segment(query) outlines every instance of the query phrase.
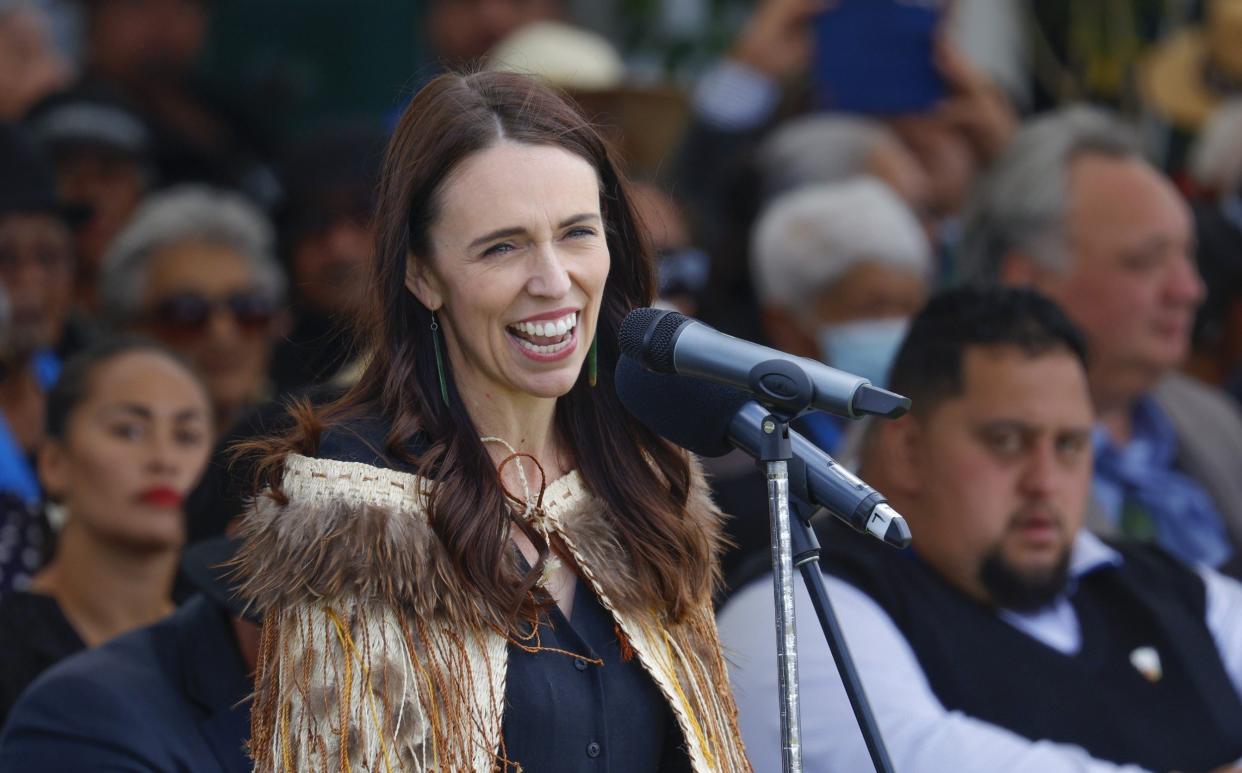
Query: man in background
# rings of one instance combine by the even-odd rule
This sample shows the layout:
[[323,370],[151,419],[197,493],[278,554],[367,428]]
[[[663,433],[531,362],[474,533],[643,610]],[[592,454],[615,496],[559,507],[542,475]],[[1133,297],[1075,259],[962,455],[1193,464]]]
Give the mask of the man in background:
[[1242,416],[1225,394],[1177,372],[1188,354],[1195,312],[1205,295],[1194,261],[1193,223],[1190,210],[1170,182],[1142,158],[1126,129],[1101,110],[1075,106],[1034,120],[1024,127],[976,191],[965,220],[960,269],[966,279],[1035,287],[1055,300],[1085,333],[1091,354],[1089,380],[1098,425],[1093,437],[1095,466],[1089,527],[1099,532],[1155,541],[1183,560],[1242,572],[1238,549],[1242,542],[1242,479],[1237,470],[1242,455]]
[[[1224,770],[1242,755],[1242,585],[1206,567],[1191,567],[1148,542],[1107,543],[1081,528],[1091,480],[1093,416],[1082,337],[1054,304],[1034,292],[994,287],[955,289],[936,296],[915,319],[892,370],[891,387],[913,399],[913,411],[900,419],[871,425],[860,471],[909,520],[913,548],[898,552],[831,519],[817,525],[826,583],[895,768],[910,773],[1019,771],[1025,773]],[[770,625],[773,600],[770,577],[744,587],[723,609],[719,622],[723,646],[736,658],[732,671],[743,735],[757,771],[779,771],[780,745],[775,644]],[[807,771],[865,770],[870,765],[836,669],[817,626],[799,625],[801,694],[803,753]],[[807,596],[799,591],[799,618],[812,622]]]

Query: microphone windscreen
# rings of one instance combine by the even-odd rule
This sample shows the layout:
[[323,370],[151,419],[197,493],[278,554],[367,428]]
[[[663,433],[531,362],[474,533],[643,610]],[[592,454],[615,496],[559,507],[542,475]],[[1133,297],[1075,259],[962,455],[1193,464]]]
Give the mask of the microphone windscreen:
[[649,372],[629,356],[623,354],[618,360],[615,375],[615,388],[624,407],[636,418],[650,429],[674,443],[701,456],[710,457],[724,456],[733,449],[728,436],[731,421],[744,404],[752,399],[748,393],[738,389],[697,378]]
[[662,310],[649,307],[640,307],[631,310],[623,320],[618,335],[619,348],[625,354],[641,362],[643,358],[643,352],[647,334],[654,321],[662,315]]
[[673,347],[676,331],[691,318],[674,311],[645,307],[640,307],[631,311],[622,322],[618,337],[620,350],[647,367],[663,373],[675,373]]

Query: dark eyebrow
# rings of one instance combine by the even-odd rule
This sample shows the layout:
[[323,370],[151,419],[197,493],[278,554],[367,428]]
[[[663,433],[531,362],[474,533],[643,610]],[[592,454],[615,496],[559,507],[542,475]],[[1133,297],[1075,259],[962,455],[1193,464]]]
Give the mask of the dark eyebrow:
[[200,408],[188,408],[180,411],[174,416],[174,421],[179,422],[189,420],[207,420],[207,412]]
[[1009,419],[1001,418],[984,422],[974,425],[973,429],[977,432],[1012,431],[1017,431],[1025,433],[1030,433],[1033,429],[1029,424],[1016,419]]
[[511,227],[497,230],[479,237],[470,242],[467,249],[472,250],[486,243],[494,240],[516,235],[523,233],[524,229],[517,227]]
[[[496,230],[479,237],[470,242],[467,249],[472,250],[490,241],[517,235],[524,233],[525,229],[518,227],[509,227]],[[559,230],[582,222],[600,218],[596,213],[579,213],[563,220],[558,226]]]
[[[998,419],[975,425],[974,430],[979,433],[983,433],[999,431],[1015,431],[1026,434],[1040,431],[1040,428],[1016,419]],[[1055,434],[1060,435],[1070,434],[1075,435],[1090,435],[1093,429],[1089,424],[1085,426],[1070,426],[1059,428]]]
[[[103,409],[106,414],[118,413],[129,414],[145,420],[151,420],[154,416],[151,410],[144,406],[134,403],[122,402],[107,406]],[[179,422],[192,419],[206,419],[207,415],[205,411],[200,408],[186,408],[176,413],[173,420]]]
[[140,418],[148,420],[153,417],[152,412],[144,406],[133,403],[121,402],[104,407],[104,413],[119,413],[132,414]]

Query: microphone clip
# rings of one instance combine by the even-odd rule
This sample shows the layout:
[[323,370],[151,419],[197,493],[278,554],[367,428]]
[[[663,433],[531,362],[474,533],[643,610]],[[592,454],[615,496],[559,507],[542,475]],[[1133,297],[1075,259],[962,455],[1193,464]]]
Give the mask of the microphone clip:
[[762,420],[759,453],[756,458],[761,465],[775,461],[790,461],[793,457],[789,434],[789,422],[807,408],[814,397],[814,387],[808,375],[793,362],[783,359],[770,359],[758,363],[749,371],[748,382],[752,395],[771,412]]

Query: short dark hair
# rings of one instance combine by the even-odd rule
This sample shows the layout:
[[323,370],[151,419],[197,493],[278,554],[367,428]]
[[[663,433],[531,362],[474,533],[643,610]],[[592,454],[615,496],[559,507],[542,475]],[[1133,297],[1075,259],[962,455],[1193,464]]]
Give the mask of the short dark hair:
[[1030,289],[992,285],[970,284],[938,292],[913,319],[891,369],[889,388],[911,398],[914,411],[925,414],[938,406],[940,402],[960,394],[962,387],[962,363],[968,347],[1014,346],[1033,357],[1059,349],[1072,354],[1086,367],[1087,361],[1086,345],[1080,332],[1053,301]]
[[201,379],[188,361],[178,353],[151,339],[132,335],[122,335],[99,340],[72,356],[63,367],[56,381],[47,394],[44,424],[46,436],[50,439],[60,441],[64,440],[70,420],[75,410],[89,397],[94,375],[101,366],[120,356],[134,352],[149,352],[163,356],[180,365],[202,386]]

